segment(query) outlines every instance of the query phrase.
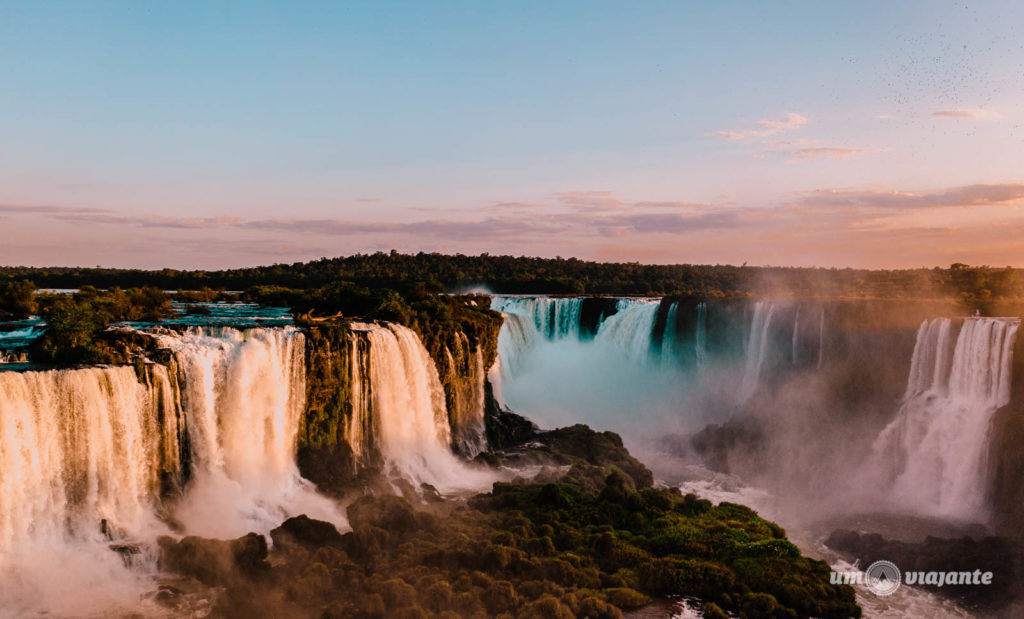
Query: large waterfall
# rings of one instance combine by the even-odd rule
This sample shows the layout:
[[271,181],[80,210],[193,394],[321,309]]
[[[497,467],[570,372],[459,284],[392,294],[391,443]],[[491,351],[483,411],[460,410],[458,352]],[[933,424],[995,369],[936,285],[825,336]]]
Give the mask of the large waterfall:
[[431,484],[443,492],[484,488],[494,479],[491,474],[468,466],[450,451],[452,439],[444,393],[435,364],[414,331],[401,325],[391,324],[384,325],[352,323],[351,329],[364,333],[369,343],[369,377],[359,376],[360,384],[369,382],[372,386],[368,397],[362,397],[355,403],[353,416],[361,426],[372,420],[376,434],[376,444],[390,472],[414,482]]
[[578,297],[555,298],[543,297],[494,297],[491,308],[504,313],[529,316],[533,319],[536,331],[548,338],[557,339],[573,336],[579,334],[582,299]]
[[[654,427],[663,428],[666,420],[679,423],[679,402],[685,391],[686,377],[675,363],[659,362],[652,343],[659,305],[659,299],[620,299],[614,303],[615,312],[599,320],[593,338],[583,333],[579,321],[581,299],[535,299],[520,297],[495,297],[491,307],[505,314],[505,322],[499,334],[500,395],[504,403],[546,428],[584,422],[596,427],[611,429],[630,437]],[[543,331],[549,316],[576,315],[577,324],[561,324],[557,333]]]
[[874,458],[889,475],[893,500],[904,507],[944,516],[975,517],[984,514],[985,466],[990,422],[995,411],[1009,402],[1013,346],[1019,326],[1018,319],[966,318],[956,335],[952,319],[940,318],[924,322],[918,331],[904,401],[896,419],[886,427],[875,442]]
[[[168,522],[190,534],[233,538],[253,530],[265,533],[289,516],[301,513],[345,525],[340,511],[299,476],[295,461],[297,430],[304,403],[303,335],[297,329],[193,329],[183,333],[157,336],[174,356],[167,364],[25,372],[0,372],[0,615],[50,614],[78,616],[137,606],[147,570],[154,568],[145,548],[157,535],[170,533]],[[133,559],[134,570],[125,570],[121,558],[106,545],[139,543],[144,552]],[[162,496],[182,493],[176,500],[162,501]]]
[[645,363],[651,359],[651,339],[659,304],[658,300],[644,299],[622,299],[617,302],[617,312],[602,322],[599,327],[594,342],[602,348],[606,354],[621,354],[638,363]]
[[304,335],[293,327],[241,331],[231,328],[190,328],[182,335],[160,336],[161,343],[173,351],[180,368],[182,388],[181,400],[190,440],[194,480],[188,490],[189,496],[179,509],[178,518],[194,533],[217,537],[238,536],[252,530],[266,533],[288,516],[300,513],[341,523],[345,521],[330,502],[315,493],[311,484],[300,477],[295,458],[299,425],[305,401]]
[[161,473],[176,474],[179,466],[178,427],[168,373],[162,366],[149,366],[147,375],[150,385],[142,384],[132,368],[96,368],[43,372],[0,372],[0,553],[31,539],[58,542],[68,536],[89,539],[101,539],[100,521],[131,531],[141,531],[154,523],[152,508],[161,491]]

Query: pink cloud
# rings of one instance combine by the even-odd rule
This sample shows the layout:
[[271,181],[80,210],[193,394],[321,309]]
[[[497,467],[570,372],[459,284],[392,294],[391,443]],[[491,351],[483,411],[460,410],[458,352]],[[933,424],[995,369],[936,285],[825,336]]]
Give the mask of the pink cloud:
[[870,150],[857,148],[845,147],[806,147],[788,151],[787,153],[791,161],[811,159],[821,159],[844,160],[860,154],[871,152]]
[[941,118],[956,119],[989,120],[994,120],[999,118],[999,114],[990,110],[961,108],[959,109],[949,109],[933,112],[932,116]]
[[756,123],[760,129],[752,129],[736,131],[718,131],[706,135],[733,140],[739,140],[751,137],[768,137],[786,131],[798,128],[808,123],[809,119],[801,115],[791,112],[786,114],[785,118],[781,120],[760,120]]

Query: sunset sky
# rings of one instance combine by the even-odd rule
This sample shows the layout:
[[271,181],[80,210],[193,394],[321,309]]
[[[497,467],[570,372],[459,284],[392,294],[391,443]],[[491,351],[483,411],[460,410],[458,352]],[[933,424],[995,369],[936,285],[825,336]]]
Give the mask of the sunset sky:
[[0,2],[0,264],[217,268],[295,261],[382,250],[574,256],[605,261],[892,267],[952,264],[1024,265],[1024,2],[568,2]]

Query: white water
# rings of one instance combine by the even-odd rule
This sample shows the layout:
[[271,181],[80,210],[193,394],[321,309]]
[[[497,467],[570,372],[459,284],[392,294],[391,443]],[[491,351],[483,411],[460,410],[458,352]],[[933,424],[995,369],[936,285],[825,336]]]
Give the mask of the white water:
[[467,465],[450,451],[451,434],[443,390],[434,362],[414,331],[403,326],[394,324],[383,325],[352,323],[351,328],[365,333],[369,342],[371,397],[359,403],[364,409],[359,413],[360,417],[373,419],[378,431],[377,444],[390,472],[413,482],[432,484],[441,492],[487,489],[496,478],[490,472]]
[[672,302],[667,313],[665,325],[662,336],[661,355],[670,362],[675,354],[677,334],[677,327],[676,325],[679,302]]
[[937,319],[923,323],[918,331],[905,398],[896,419],[881,432],[874,445],[874,459],[881,464],[881,476],[889,482],[892,499],[896,504],[919,513],[964,518],[984,518],[985,460],[990,422],[994,411],[1009,402],[1013,346],[1019,325],[1018,319],[970,318],[964,320],[953,346],[952,325],[950,319]]
[[695,353],[698,368],[702,370],[706,368],[708,364],[707,341],[707,303],[702,301],[697,304],[696,310],[697,314],[695,328]]
[[600,325],[595,337],[595,343],[601,348],[604,354],[620,354],[635,362],[644,364],[651,359],[651,339],[659,305],[659,300],[643,299],[621,299],[616,304],[617,312],[603,321]]
[[761,374],[768,349],[771,344],[768,336],[775,307],[772,303],[760,301],[755,303],[752,321],[745,348],[745,358],[744,373],[738,396],[738,402],[742,404],[749,400],[757,390],[760,385]]
[[18,615],[36,611],[58,614],[99,612],[112,607],[135,605],[142,583],[137,575],[126,575],[120,557],[106,547],[109,541],[100,531],[103,519],[116,537],[133,541],[166,530],[153,514],[160,489],[159,469],[177,469],[177,433],[173,418],[161,424],[159,410],[173,411],[167,372],[161,365],[150,368],[152,390],[139,382],[132,368],[102,368],[24,373],[0,372],[0,614]]
[[514,312],[532,312],[536,306],[516,298],[495,297],[492,308],[504,310],[505,321],[498,339],[501,402],[547,429],[580,423],[620,432],[628,441],[632,438],[664,431],[666,427],[682,426],[691,421],[682,414],[689,379],[676,364],[659,362],[652,354],[652,334],[659,303],[658,299],[625,299],[617,302],[617,312],[602,322],[593,338],[579,338],[579,328],[568,328],[565,338],[547,338],[537,331],[533,315]]
[[558,339],[579,335],[580,316],[582,297],[498,297],[492,298],[492,309],[503,313],[530,316],[533,320],[537,332],[550,339]]
[[487,449],[485,430],[485,384],[486,374],[484,369],[483,352],[480,347],[471,347],[468,337],[460,331],[457,335],[457,350],[460,362],[449,348],[445,349],[449,375],[453,377],[454,407],[448,414],[452,438],[452,443],[457,449],[458,453],[468,458],[472,458]]
[[299,426],[305,399],[304,336],[296,328],[238,330],[231,328],[191,328],[180,336],[160,336],[161,344],[173,350],[179,363],[183,379],[182,404],[187,416],[192,449],[194,477],[176,516],[192,534],[230,539],[251,531],[266,534],[285,519],[302,513],[345,527],[345,520],[333,503],[315,492],[313,486],[299,475],[295,459]]

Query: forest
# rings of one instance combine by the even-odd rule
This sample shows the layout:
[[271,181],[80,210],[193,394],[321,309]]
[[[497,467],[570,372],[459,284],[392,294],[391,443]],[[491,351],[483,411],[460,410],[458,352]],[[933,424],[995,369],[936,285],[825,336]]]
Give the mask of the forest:
[[463,292],[478,289],[505,294],[674,295],[710,298],[758,295],[791,295],[799,297],[898,298],[957,298],[969,305],[1024,298],[1020,269],[954,264],[947,267],[894,270],[879,270],[678,264],[668,265],[593,262],[576,259],[428,253],[404,254],[393,251],[324,259],[308,262],[214,271],[162,269],[152,270],[64,267],[0,267],[0,296],[6,297],[5,288],[26,280],[41,288],[80,288],[84,286],[136,288],[151,286],[166,290],[216,290],[243,291],[258,285],[310,290],[340,281],[362,287],[391,289],[401,292],[416,290]]

